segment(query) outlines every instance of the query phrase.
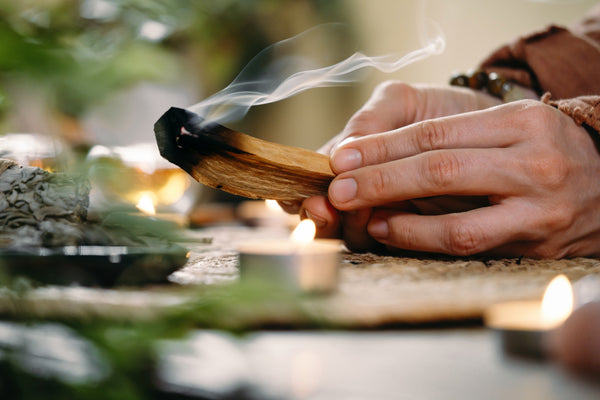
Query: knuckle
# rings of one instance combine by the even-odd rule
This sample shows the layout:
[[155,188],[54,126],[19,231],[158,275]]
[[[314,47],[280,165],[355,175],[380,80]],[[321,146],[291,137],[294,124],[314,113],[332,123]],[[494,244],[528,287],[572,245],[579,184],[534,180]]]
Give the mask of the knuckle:
[[560,123],[559,116],[559,112],[554,108],[550,106],[534,100],[525,100],[520,103],[522,107],[516,115],[516,118],[518,118],[524,126],[528,127],[527,131],[529,135],[535,136],[538,135],[546,135]]
[[398,245],[402,248],[412,250],[418,249],[421,247],[419,238],[417,233],[414,228],[411,224],[403,224],[398,222],[390,225],[390,238],[393,243]]
[[449,152],[437,151],[439,152],[432,152],[427,159],[425,175],[427,182],[442,190],[451,186],[461,178],[463,171],[463,162],[456,156]]
[[378,120],[378,116],[375,110],[370,108],[363,108],[355,113],[350,119],[347,124],[345,130],[347,134],[346,136],[362,136],[366,134],[371,133],[377,130]]
[[558,153],[553,154],[547,154],[538,156],[534,156],[528,159],[527,164],[527,176],[529,176],[538,184],[545,188],[554,189],[562,187],[569,178],[570,173],[567,159]]
[[374,168],[368,177],[368,189],[365,193],[365,196],[369,198],[369,200],[377,202],[378,200],[381,201],[386,198],[386,193],[390,190],[392,183],[388,174],[383,171],[385,170],[378,168]]
[[412,86],[403,82],[394,80],[388,80],[376,86],[375,93],[377,95],[386,98],[403,98],[406,94],[416,90]]
[[546,211],[546,217],[545,215],[543,230],[548,233],[554,233],[564,231],[571,227],[575,219],[574,210],[571,209],[571,207],[565,205],[560,207],[554,207],[552,210]]
[[417,142],[416,147],[422,152],[445,148],[449,140],[449,132],[446,128],[445,125],[435,120],[427,120],[420,122],[419,134],[414,138]]
[[386,81],[377,87],[369,103],[376,107],[395,105],[402,108],[404,114],[405,113],[412,114],[420,96],[420,90],[415,86],[399,81]]
[[539,123],[539,121],[547,121],[550,125],[556,121],[559,114],[557,109],[553,107],[535,100],[530,100],[526,102],[528,112],[532,115],[528,116],[529,120],[535,123]]
[[544,243],[537,246],[530,251],[528,255],[533,258],[540,259],[559,259],[564,255],[564,251],[551,244]]
[[445,247],[450,254],[465,256],[478,253],[484,250],[485,236],[482,230],[475,226],[461,223],[457,220],[453,220],[446,226],[445,243]]
[[553,109],[553,107],[547,105],[538,100],[528,99],[521,100],[510,103],[516,108],[517,112],[523,112],[529,115],[544,116],[540,113],[546,113]]
[[[390,147],[382,140],[377,140],[374,145],[362,153],[365,154],[365,163],[371,164],[374,162],[386,162],[391,160]],[[374,150],[376,152],[374,155],[375,157],[371,161],[372,154],[370,152]]]

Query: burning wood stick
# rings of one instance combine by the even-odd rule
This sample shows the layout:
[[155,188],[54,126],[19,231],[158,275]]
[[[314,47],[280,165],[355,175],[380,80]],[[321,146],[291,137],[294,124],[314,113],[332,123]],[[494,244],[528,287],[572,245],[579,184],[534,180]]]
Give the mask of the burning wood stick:
[[329,184],[334,176],[329,166],[329,158],[322,154],[307,150],[278,144],[258,139],[211,122],[207,122],[198,115],[187,110],[172,107],[157,121],[154,127],[156,139],[161,155],[184,170],[200,183],[238,195],[255,199],[296,200],[316,195],[326,195]]

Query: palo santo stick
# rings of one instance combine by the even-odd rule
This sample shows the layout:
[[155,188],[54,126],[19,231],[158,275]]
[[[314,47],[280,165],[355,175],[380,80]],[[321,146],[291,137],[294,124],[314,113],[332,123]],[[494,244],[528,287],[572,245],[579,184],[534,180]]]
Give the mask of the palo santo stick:
[[156,139],[161,155],[187,172],[200,183],[238,195],[256,199],[296,200],[318,195],[326,195],[329,184],[334,176],[329,165],[329,158],[322,154],[307,150],[269,142],[235,131],[215,123],[207,122],[198,115],[187,110],[172,107],[157,121],[154,127]]

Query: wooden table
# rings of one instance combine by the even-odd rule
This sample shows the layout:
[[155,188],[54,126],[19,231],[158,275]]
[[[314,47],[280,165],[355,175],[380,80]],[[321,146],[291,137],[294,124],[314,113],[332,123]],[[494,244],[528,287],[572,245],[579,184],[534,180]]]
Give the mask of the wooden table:
[[[587,275],[600,273],[600,261],[593,259],[552,260],[453,258],[424,255],[386,255],[345,253],[343,259],[338,290],[329,296],[303,298],[301,303],[302,315],[290,315],[285,331],[251,330],[239,337],[210,327],[194,330],[183,340],[161,342],[159,346],[158,381],[163,392],[185,392],[188,397],[222,398],[235,392],[235,398],[349,399],[600,399],[600,386],[570,375],[554,364],[510,358],[502,354],[496,335],[481,324],[481,315],[487,306],[499,301],[539,297],[548,281],[560,272],[575,280]],[[0,296],[0,313],[33,312],[37,317],[48,318],[68,316],[74,318],[113,317],[120,320],[160,318],[161,312],[186,303],[189,288],[220,288],[226,292],[238,279],[236,245],[248,238],[280,237],[283,233],[277,230],[236,226],[222,226],[188,232],[186,243],[192,251],[189,263],[170,276],[171,286],[143,288],[107,289],[75,287],[44,287],[33,291],[15,308],[14,299]],[[251,324],[268,323],[273,314],[257,308]],[[314,318],[327,329],[305,330],[305,323]],[[236,310],[222,309],[225,314]]]
[[[186,342],[170,345],[165,361],[163,378],[170,383],[171,389],[185,389],[190,393],[205,391],[222,394],[244,385],[252,387],[259,398],[312,399],[416,399],[420,400],[463,399],[583,400],[600,398],[600,385],[572,376],[553,364],[506,357],[500,352],[494,333],[481,327],[460,327],[456,328],[352,332],[259,332],[240,338],[214,331],[193,331]],[[201,367],[211,365],[210,369]]]

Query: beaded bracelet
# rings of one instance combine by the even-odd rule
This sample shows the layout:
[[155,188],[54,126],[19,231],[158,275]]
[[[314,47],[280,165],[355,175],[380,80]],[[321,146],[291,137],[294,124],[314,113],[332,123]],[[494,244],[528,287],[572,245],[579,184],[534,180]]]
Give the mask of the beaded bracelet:
[[464,74],[456,74],[452,76],[449,83],[453,86],[467,87],[476,90],[482,90],[487,93],[500,99],[504,102],[509,102],[522,99],[526,97],[525,92],[515,83],[500,76],[496,72],[487,73],[481,70],[477,70]]

